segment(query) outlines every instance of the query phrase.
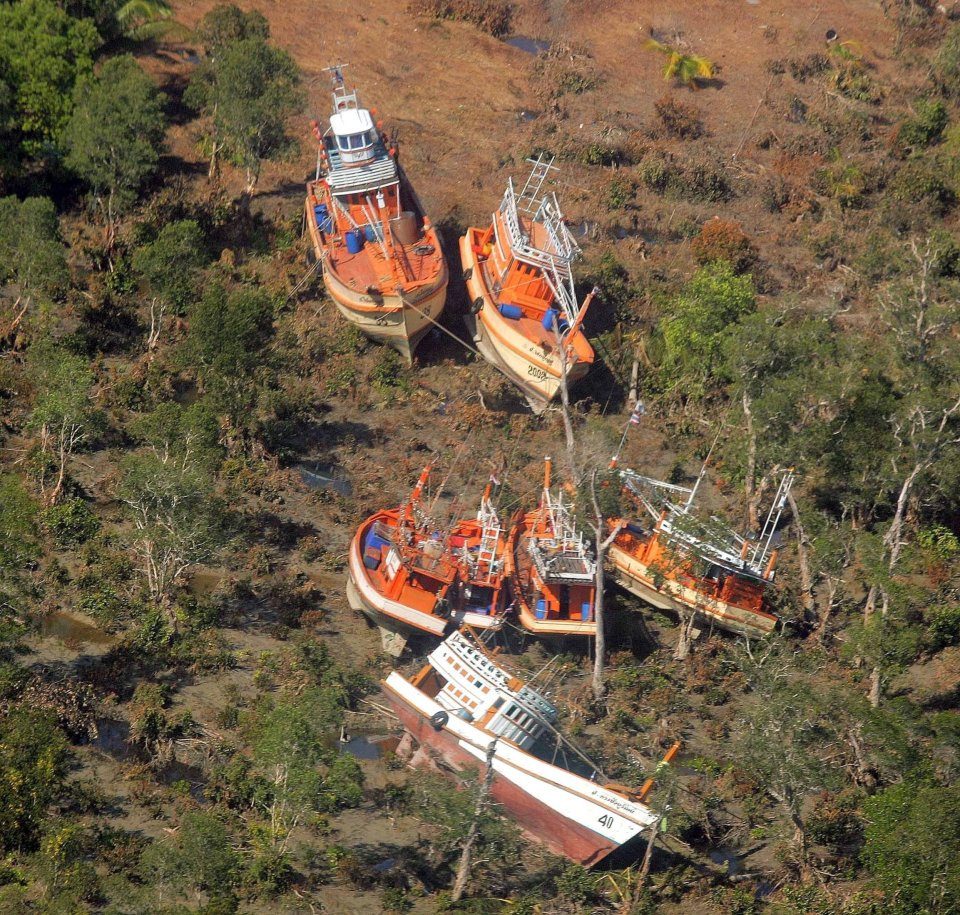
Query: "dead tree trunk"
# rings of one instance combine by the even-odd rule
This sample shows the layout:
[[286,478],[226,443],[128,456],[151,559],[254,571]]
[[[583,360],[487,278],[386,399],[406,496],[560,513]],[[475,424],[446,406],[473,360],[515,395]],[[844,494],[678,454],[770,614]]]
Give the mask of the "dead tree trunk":
[[570,408],[568,381],[569,356],[566,345],[561,336],[556,316],[553,317],[554,331],[557,337],[560,362],[560,386],[562,413],[564,425],[567,454],[568,472],[572,476],[576,476],[575,456],[575,440]]
[[596,554],[594,613],[596,631],[595,654],[592,687],[594,700],[600,703],[605,693],[604,674],[606,649],[605,644],[604,575],[605,556],[608,549],[622,528],[622,524],[618,523],[604,539],[604,519],[597,499],[596,488],[597,470],[593,470],[590,481],[590,489],[595,517],[594,532],[596,547]]
[[681,623],[679,629],[679,639],[673,655],[674,660],[683,660],[688,657],[691,647],[693,639],[693,631],[696,619],[696,614],[681,612]]
[[485,761],[486,767],[484,776],[478,788],[474,814],[462,851],[453,889],[451,893],[451,901],[455,903],[459,901],[464,893],[469,876],[472,859],[473,849],[479,834],[479,821],[487,802],[494,776],[493,760],[496,751],[497,739],[493,739],[487,748]]
[[800,574],[801,601],[805,614],[816,616],[816,606],[813,593],[813,577],[810,565],[810,542],[803,527],[797,503],[791,491],[787,497],[797,531],[797,543],[799,570]]
[[649,835],[641,868],[637,880],[637,889],[641,888],[645,885],[650,869],[655,842],[662,821],[662,817],[658,817],[651,826],[649,830]]
[[757,502],[756,479],[757,445],[750,397],[744,389],[742,396],[742,404],[747,426],[747,437],[748,441],[747,462],[745,476],[745,493],[748,510],[748,525],[751,532],[760,531]]

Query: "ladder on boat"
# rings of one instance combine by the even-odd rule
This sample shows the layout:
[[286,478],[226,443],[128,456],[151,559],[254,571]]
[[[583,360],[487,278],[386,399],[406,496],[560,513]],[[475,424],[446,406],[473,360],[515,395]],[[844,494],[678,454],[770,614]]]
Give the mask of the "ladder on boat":
[[559,171],[558,167],[553,165],[554,157],[550,157],[549,161],[545,161],[543,153],[541,153],[536,160],[527,160],[532,163],[533,167],[517,200],[518,209],[533,217],[539,207],[540,192],[545,181],[551,171]]
[[502,532],[498,516],[491,503],[484,499],[477,519],[482,522],[481,542],[477,553],[476,562],[478,571],[486,565],[488,580],[497,572],[497,548]]

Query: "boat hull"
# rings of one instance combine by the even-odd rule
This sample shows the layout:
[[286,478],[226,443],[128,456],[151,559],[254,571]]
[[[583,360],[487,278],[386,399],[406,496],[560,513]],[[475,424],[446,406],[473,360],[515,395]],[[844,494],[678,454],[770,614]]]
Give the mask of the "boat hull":
[[[497,304],[482,278],[482,268],[470,242],[470,231],[460,239],[461,260],[465,268],[466,284],[471,303],[482,299],[482,306],[477,314],[470,310],[463,318],[480,354],[520,389],[534,413],[541,414],[561,391],[561,361],[558,352],[547,353],[539,346],[519,332],[514,323],[501,316],[497,309]],[[589,351],[589,359],[577,359],[568,366],[567,375],[568,390],[586,375],[593,360],[593,352],[580,331],[574,331],[580,338],[578,348]]]
[[655,607],[679,613],[696,613],[720,628],[749,637],[765,636],[771,634],[778,620],[774,615],[761,611],[746,609],[724,601],[712,598],[661,575],[655,577],[649,566],[621,547],[615,542],[609,546],[607,555],[614,571],[614,579],[621,587]]
[[446,271],[438,283],[427,289],[404,295],[405,302],[397,295],[374,296],[358,292],[341,281],[331,269],[324,269],[324,285],[341,315],[374,341],[393,347],[409,364],[421,340],[436,324],[444,308],[447,288]]
[[[656,819],[650,809],[593,782],[552,765],[502,740],[497,742],[493,759],[494,777],[490,794],[530,837],[546,845],[555,852],[586,866],[594,866],[641,834]],[[394,672],[382,685],[383,691],[407,731],[423,746],[427,747],[457,771],[483,768],[492,736],[455,716],[449,716],[447,723],[438,729],[431,724],[430,717],[441,709],[438,705]]]
[[348,559],[348,571],[347,588],[348,600],[353,608],[362,612],[381,628],[405,636],[420,633],[440,637],[463,624],[479,629],[498,628],[502,625],[502,617],[452,610],[448,616],[440,616],[420,611],[383,595],[371,583],[361,558],[361,544],[374,518],[359,527],[351,543]]

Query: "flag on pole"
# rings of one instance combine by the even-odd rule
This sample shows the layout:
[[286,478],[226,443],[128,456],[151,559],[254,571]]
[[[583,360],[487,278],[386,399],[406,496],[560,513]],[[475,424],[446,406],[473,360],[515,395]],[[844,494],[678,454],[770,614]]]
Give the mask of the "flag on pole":
[[640,418],[646,413],[643,401],[638,400],[634,409],[630,416],[629,421],[632,424],[640,424]]
[[495,486],[499,486],[500,482],[496,475],[491,472],[489,482]]

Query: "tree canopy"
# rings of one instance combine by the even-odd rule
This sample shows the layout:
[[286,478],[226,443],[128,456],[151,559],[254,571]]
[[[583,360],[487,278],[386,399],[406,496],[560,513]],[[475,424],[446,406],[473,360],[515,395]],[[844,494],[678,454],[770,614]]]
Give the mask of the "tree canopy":
[[98,74],[80,79],[74,93],[74,110],[66,131],[66,140],[69,151],[65,161],[90,187],[99,203],[107,225],[112,233],[116,216],[124,211],[134,202],[143,183],[156,169],[162,145],[165,128],[161,93],[130,55],[107,59]]
[[4,74],[12,97],[11,107],[14,127],[19,135],[23,152],[28,155],[51,154],[60,146],[71,114],[74,101],[74,88],[78,80],[92,73],[95,53],[101,44],[100,36],[91,20],[70,16],[55,0],[19,0],[15,3],[0,5],[0,73]]
[[209,26],[209,55],[192,79],[184,99],[211,120],[210,141],[213,162],[221,149],[230,160],[246,169],[248,193],[256,187],[262,160],[280,156],[292,145],[285,128],[286,119],[302,104],[299,68],[287,52],[269,45],[259,21],[239,17],[220,8],[223,19]]

